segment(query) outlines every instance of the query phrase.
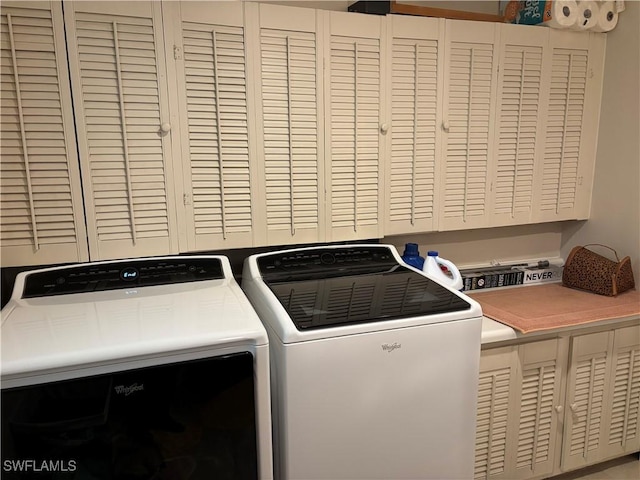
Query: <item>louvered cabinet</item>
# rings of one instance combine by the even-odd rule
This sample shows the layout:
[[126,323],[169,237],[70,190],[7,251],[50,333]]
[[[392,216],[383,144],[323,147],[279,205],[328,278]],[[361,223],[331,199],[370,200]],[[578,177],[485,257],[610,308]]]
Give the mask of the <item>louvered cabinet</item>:
[[257,135],[257,163],[260,182],[259,200],[257,204],[261,243],[269,245],[318,242],[325,239],[324,198],[324,147],[322,140],[323,77],[320,20],[321,12],[314,9],[248,3],[246,7],[251,38],[251,50],[256,53],[254,61],[256,102],[255,108]]
[[566,366],[560,339],[552,339],[525,343],[514,346],[487,349],[482,351],[481,359],[476,432],[476,461],[474,477],[478,479],[507,479],[540,477],[551,474],[555,466],[556,452],[556,440],[560,416],[563,409],[561,402],[561,385],[562,375]]
[[166,72],[160,3],[150,1],[128,2],[74,2],[64,3],[65,26],[83,186],[90,255],[92,260],[178,253],[170,145],[172,133],[168,110]]
[[72,111],[61,2],[2,2],[0,13],[1,95],[0,191],[2,267],[84,261],[88,260],[88,249],[83,214],[82,194]]
[[596,33],[585,34],[551,29],[549,33],[549,67],[544,80],[548,85],[549,92],[542,107],[546,112],[542,135],[544,143],[538,172],[539,182],[536,189],[533,221],[539,222],[578,219],[585,219],[589,217],[595,159],[604,62],[605,35]]
[[476,437],[474,478],[478,480],[483,479],[512,479],[512,471],[509,466],[510,456],[508,449],[512,443],[509,439],[514,437],[516,424],[512,408],[515,392],[518,358],[517,347],[507,347],[486,349],[481,352],[478,400],[476,419]]
[[445,35],[445,63],[444,108],[442,125],[443,135],[439,224],[439,230],[469,229],[488,226],[490,210],[490,190],[494,153],[495,105],[497,82],[499,34],[499,25],[494,23],[447,20]]
[[387,51],[388,65],[386,83],[389,91],[388,100],[391,121],[386,146],[386,168],[385,235],[434,231],[437,225],[437,214],[436,201],[438,189],[439,157],[441,134],[442,101],[444,54],[444,19],[422,18],[392,15],[388,17],[387,30]]
[[323,19],[324,65],[324,116],[327,223],[327,240],[334,241],[382,237],[383,217],[384,167],[383,162],[384,135],[389,126],[385,122],[384,101],[385,89],[383,79],[384,66],[383,43],[385,23],[384,17],[336,12],[322,12]]
[[566,409],[561,470],[566,471],[640,450],[640,324],[605,331],[572,337],[572,350],[567,380]]
[[610,384],[606,397],[605,420],[605,433],[602,444],[603,457],[609,457],[622,455],[640,450],[640,325],[616,329],[613,333],[614,337],[611,361]]
[[178,160],[174,170],[181,251],[195,251],[253,246],[255,242],[256,181],[253,118],[253,84],[247,58],[245,15],[241,3],[222,4],[215,2],[204,4],[200,2],[163,2],[168,74],[173,130],[173,156]]
[[558,338],[522,344],[518,347],[519,365],[517,380],[518,389],[514,405],[518,415],[517,422],[517,435],[513,440],[511,447],[513,456],[511,462],[512,478],[529,478],[550,475],[554,469],[557,436],[559,421],[563,411],[561,400],[561,378],[566,368],[565,357],[561,350],[561,343]]
[[546,113],[542,99],[548,95],[547,84],[543,82],[547,63],[546,55],[548,51],[549,30],[536,28],[524,28],[520,25],[502,25],[500,35],[500,49],[498,83],[496,102],[495,139],[494,163],[491,181],[491,204],[490,224],[494,226],[531,223],[532,218],[534,194],[537,178],[536,173],[544,145],[543,122]]
[[583,335],[572,338],[572,352],[569,366],[567,384],[566,411],[564,430],[562,464],[562,470],[568,470],[591,464],[603,458],[602,449],[602,435],[605,424],[605,411],[606,393],[609,388],[612,342],[613,337],[612,332],[607,331]]

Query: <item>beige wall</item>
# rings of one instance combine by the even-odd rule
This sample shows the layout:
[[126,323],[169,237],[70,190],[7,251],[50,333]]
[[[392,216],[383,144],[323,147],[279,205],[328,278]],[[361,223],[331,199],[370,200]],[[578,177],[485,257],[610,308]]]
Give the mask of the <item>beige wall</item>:
[[474,1],[454,0],[426,1],[398,0],[398,3],[429,7],[465,11],[479,13],[491,14],[495,15],[499,14],[499,0],[478,0]]
[[402,235],[386,237],[381,241],[395,245],[402,255],[405,243],[411,242],[419,244],[420,255],[424,256],[428,250],[437,250],[441,257],[449,259],[462,268],[483,266],[492,263],[513,263],[514,261],[547,259],[560,256],[560,246],[562,231],[562,223],[547,223],[541,224],[447,232],[440,232],[416,235]]
[[349,3],[350,4],[354,2],[347,0],[256,0],[260,3],[266,3],[290,6],[294,6],[327,10],[342,11],[347,12]]
[[[423,1],[399,0],[400,3],[422,6],[428,6],[432,7],[491,14],[499,14],[499,0],[465,1],[457,0]],[[270,3],[293,6],[322,9],[326,10],[347,11],[349,5],[356,2],[353,0],[257,0],[261,3]]]
[[604,80],[592,203],[590,219],[585,222],[567,224],[562,232],[561,251],[565,256],[573,246],[591,243],[604,243],[617,250],[619,256],[631,256],[636,283],[640,281],[640,1],[627,1],[625,11],[620,14],[618,26],[607,34]]

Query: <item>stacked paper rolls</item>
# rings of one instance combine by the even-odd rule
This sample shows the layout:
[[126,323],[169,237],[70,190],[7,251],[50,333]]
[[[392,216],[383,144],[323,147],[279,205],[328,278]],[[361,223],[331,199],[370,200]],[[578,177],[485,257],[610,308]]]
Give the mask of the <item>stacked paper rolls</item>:
[[578,6],[576,1],[572,0],[566,0],[562,1],[555,1],[551,2],[551,18],[543,22],[543,25],[555,28],[565,29],[568,28],[572,28],[578,20]]
[[587,0],[585,1],[579,1],[577,7],[578,18],[571,28],[575,30],[583,31],[591,29],[596,26],[599,13],[599,8],[596,2],[591,0]]
[[618,15],[614,1],[606,1],[601,4],[599,8],[599,12],[597,16],[596,23],[591,29],[592,31],[599,32],[608,32],[612,30],[617,25],[618,19]]

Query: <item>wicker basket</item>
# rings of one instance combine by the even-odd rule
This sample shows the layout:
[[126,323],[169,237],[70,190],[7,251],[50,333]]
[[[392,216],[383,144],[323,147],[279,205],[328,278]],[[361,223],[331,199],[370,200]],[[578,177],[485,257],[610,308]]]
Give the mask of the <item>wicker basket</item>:
[[[607,246],[599,244],[592,244],[584,246],[577,246],[572,249],[565,263],[563,271],[563,284],[568,287],[584,290],[602,295],[615,296],[625,291],[635,287],[630,257],[625,257],[620,261],[616,251]],[[597,245],[609,249],[614,253],[616,261],[611,260],[590,250],[586,246]]]

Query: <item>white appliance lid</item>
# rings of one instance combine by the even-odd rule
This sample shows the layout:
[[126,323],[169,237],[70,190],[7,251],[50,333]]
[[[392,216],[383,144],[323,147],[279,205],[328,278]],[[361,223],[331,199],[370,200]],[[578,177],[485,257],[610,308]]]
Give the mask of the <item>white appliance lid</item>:
[[[55,278],[66,278],[66,284],[75,268],[97,267],[103,270],[116,267],[116,274],[126,271],[132,272],[132,265],[140,265],[138,260],[95,263],[20,273],[17,279],[12,299],[2,311],[1,368],[2,376],[26,374],[103,362],[112,362],[142,356],[167,354],[212,346],[221,347],[228,345],[264,345],[268,343],[266,333],[257,315],[232,276],[228,258],[220,256],[172,257],[193,262],[197,260],[220,265],[221,278],[147,286],[138,286],[133,282],[126,287],[80,293],[38,296],[23,299],[27,276],[39,273],[53,273]],[[159,264],[168,257],[160,259],[143,259]]]

